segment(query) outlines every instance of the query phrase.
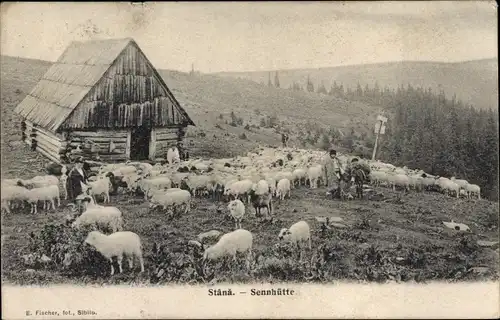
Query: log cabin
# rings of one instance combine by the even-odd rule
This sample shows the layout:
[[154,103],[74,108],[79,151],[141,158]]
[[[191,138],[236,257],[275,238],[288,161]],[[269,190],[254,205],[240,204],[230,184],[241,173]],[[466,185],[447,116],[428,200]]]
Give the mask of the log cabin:
[[165,158],[168,149],[184,139],[187,127],[195,124],[173,95],[162,78],[133,39],[121,39],[99,40],[79,42],[73,41],[14,111],[22,117],[21,127],[23,140],[35,151],[39,152],[56,163],[66,163],[68,151],[78,148],[86,159],[95,159],[108,162]]

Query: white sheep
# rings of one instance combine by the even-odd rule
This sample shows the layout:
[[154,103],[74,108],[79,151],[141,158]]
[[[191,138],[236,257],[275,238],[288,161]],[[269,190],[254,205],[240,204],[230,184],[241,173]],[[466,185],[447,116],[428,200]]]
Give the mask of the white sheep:
[[298,186],[301,186],[304,179],[305,180],[307,178],[307,174],[306,170],[302,168],[297,168],[299,169],[295,169],[292,174],[293,174],[293,180],[294,184],[298,182]]
[[478,199],[481,199],[480,192],[480,188],[478,185],[474,184],[467,184],[465,187],[465,189],[467,193],[467,197],[469,198],[473,195],[476,195]]
[[1,181],[1,185],[2,187],[7,186],[18,186],[18,181],[19,183],[20,179],[2,179]]
[[211,177],[203,175],[190,175],[192,176],[187,176],[184,180],[191,191],[194,198],[196,195],[198,190],[198,195],[203,189],[207,189],[209,184],[210,184],[211,178]]
[[322,173],[322,168],[320,165],[316,165],[309,168],[308,167],[307,176],[310,184],[310,188],[313,189],[317,188],[318,179],[321,177]]
[[[137,168],[133,166],[129,165],[125,165],[118,168],[113,171],[112,172],[114,176],[118,177],[132,174],[137,172]],[[103,174],[103,173],[113,169],[108,169],[108,167],[102,167],[99,172],[99,174]]]
[[225,195],[231,195],[236,199],[237,199],[241,196],[245,196],[246,194],[247,199],[247,203],[250,203],[250,198],[249,193],[252,188],[253,184],[254,183],[250,180],[244,180],[240,181],[237,181],[228,186],[226,186]]
[[179,191],[166,192],[163,194],[154,194],[151,200],[150,208],[154,208],[158,206],[162,206],[165,211],[171,206],[173,207],[173,210],[175,210],[175,207],[181,205],[185,205],[185,209],[184,214],[188,213],[190,209],[191,193],[185,190],[177,190]]
[[460,186],[454,182],[449,179],[441,177],[437,179],[437,184],[441,189],[442,192],[451,195],[452,191],[456,196],[456,198],[459,198]]
[[458,185],[459,185],[460,188],[466,189],[466,186],[469,184],[467,180],[459,179],[454,178],[456,177],[451,177],[450,180]]
[[147,197],[149,190],[154,189],[158,190],[171,188],[172,184],[171,180],[167,177],[159,176],[161,177],[157,177],[149,179],[144,179],[139,181],[139,187],[140,187],[144,194],[144,199],[147,200]]
[[59,180],[56,176],[50,175],[45,175],[43,176],[36,176],[31,179],[27,180],[19,180],[17,185],[24,186],[31,188],[42,188],[48,186],[55,185],[59,185]]
[[397,175],[392,175],[387,178],[389,178],[389,182],[391,183],[393,191],[396,191],[396,186],[404,188],[405,191],[409,191],[410,181],[409,177],[404,174],[395,174]]
[[228,208],[231,215],[235,221],[236,227],[236,229],[240,228],[241,230],[241,221],[243,218],[245,214],[245,206],[242,201],[241,201],[237,199],[230,202],[229,201]]
[[276,196],[279,197],[280,200],[284,200],[285,197],[288,192],[288,197],[292,196],[291,195],[291,184],[289,179],[284,178],[284,179],[279,180],[277,185],[276,192]]
[[140,272],[144,272],[144,263],[142,255],[142,244],[139,236],[133,232],[127,231],[116,232],[110,235],[105,235],[98,231],[91,231],[88,235],[84,242],[96,248],[111,264],[111,275],[114,275],[113,257],[117,257],[117,260],[119,268],[119,272],[122,273],[122,261],[124,256],[127,256],[129,264],[129,268],[133,269],[133,261],[134,257],[138,258],[141,268]]
[[136,173],[131,173],[122,176],[122,180],[127,186],[127,191],[130,193],[136,191],[139,186],[142,177]]
[[301,247],[300,245],[307,242],[310,250],[312,249],[310,229],[308,223],[304,221],[301,221],[294,224],[289,228],[282,228],[278,236],[279,240],[281,240],[291,244],[297,247],[300,251],[300,260],[302,257]]
[[255,191],[255,194],[260,195],[264,195],[270,192],[270,187],[269,183],[265,180],[260,180],[257,184],[256,183],[252,189]]
[[271,177],[269,177],[265,179],[269,186],[271,194],[274,195],[276,195],[276,189],[277,183],[275,179]]
[[422,191],[424,184],[424,178],[420,176],[422,175],[416,174],[409,177],[410,181],[410,185],[417,191]]
[[152,189],[148,191],[148,197],[149,197],[151,202],[154,202],[156,198],[166,194],[169,193],[177,191],[181,191],[183,189],[177,188],[168,188],[170,189],[162,190],[158,190]]
[[116,207],[96,205],[88,195],[84,200],[89,202],[85,211],[72,223],[72,227],[77,229],[83,226],[95,226],[103,228],[108,228],[115,232],[123,230],[123,219],[121,211]]
[[104,203],[109,203],[110,201],[110,197],[109,195],[111,184],[110,178],[112,178],[115,176],[110,172],[103,177],[99,177],[101,178],[95,181],[87,183],[91,189],[91,194],[96,195],[103,195],[104,197]]
[[250,261],[252,253],[252,249],[253,239],[252,233],[243,229],[239,229],[232,232],[223,235],[216,244],[207,248],[204,252],[203,257],[204,261],[211,260],[216,260],[222,257],[232,256],[236,262],[236,254],[239,252],[243,253],[247,252],[247,256],[246,263],[248,269],[250,266]]
[[186,179],[189,175],[189,173],[182,173],[176,172],[171,175],[171,180],[172,184],[179,187],[180,186],[182,181]]
[[[275,176],[275,178],[278,182],[279,181],[282,179],[287,179],[292,182],[293,180],[294,182],[294,177],[292,172],[290,171],[280,171],[282,172],[278,172]],[[291,183],[290,187],[292,188],[295,186]]]
[[18,201],[21,203],[28,200],[28,192],[29,190],[23,187],[17,186],[6,185],[2,185],[0,194],[1,198],[2,208],[6,213],[11,213],[10,209],[13,207],[14,203]]
[[379,186],[389,181],[387,173],[382,171],[372,170],[371,169],[370,176],[369,174],[371,183],[374,186]]
[[[55,211],[55,204],[54,199],[57,199],[57,206],[60,206],[60,201],[59,186],[55,185],[48,186],[27,190],[27,200],[31,205],[31,213],[36,214],[37,210],[38,201],[43,201],[44,205],[44,209],[49,209],[50,211],[50,204]],[[47,208],[47,200],[49,203],[49,207]]]

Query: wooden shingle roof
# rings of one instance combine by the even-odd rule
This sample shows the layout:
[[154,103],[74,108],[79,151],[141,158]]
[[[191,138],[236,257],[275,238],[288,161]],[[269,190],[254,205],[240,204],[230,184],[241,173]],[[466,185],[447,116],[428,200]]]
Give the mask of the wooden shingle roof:
[[[73,41],[55,63],[51,66],[32,90],[14,110],[18,114],[30,121],[48,130],[55,132],[104,75],[128,45],[132,42],[136,45],[132,38],[119,39],[97,40],[80,42]],[[176,106],[182,114],[188,121],[193,126],[193,122],[168,89],[161,79]]]

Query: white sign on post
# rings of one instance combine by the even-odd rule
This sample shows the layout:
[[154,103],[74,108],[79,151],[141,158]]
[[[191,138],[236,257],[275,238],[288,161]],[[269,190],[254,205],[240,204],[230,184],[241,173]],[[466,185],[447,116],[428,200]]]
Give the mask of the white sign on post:
[[377,116],[377,121],[380,121],[384,123],[387,122],[388,118],[380,115]]
[[386,128],[385,124],[382,124],[382,126],[380,129],[381,123],[382,122],[377,122],[375,125],[374,133],[377,134],[379,134],[379,128],[380,130],[380,134],[385,134],[385,128]]

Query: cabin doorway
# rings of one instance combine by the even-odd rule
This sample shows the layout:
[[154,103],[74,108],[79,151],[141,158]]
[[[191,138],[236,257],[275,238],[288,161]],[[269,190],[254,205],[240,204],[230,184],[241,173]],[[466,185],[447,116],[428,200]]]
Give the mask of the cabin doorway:
[[132,128],[131,132],[130,147],[130,160],[144,160],[148,159],[149,155],[149,149],[151,133],[151,129],[143,126],[139,126],[141,127]]

